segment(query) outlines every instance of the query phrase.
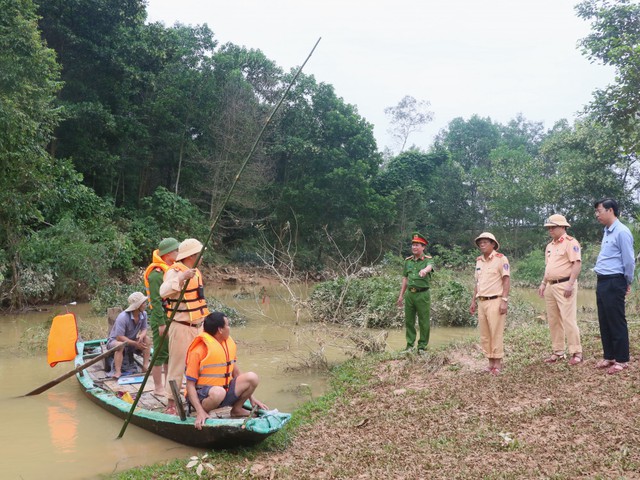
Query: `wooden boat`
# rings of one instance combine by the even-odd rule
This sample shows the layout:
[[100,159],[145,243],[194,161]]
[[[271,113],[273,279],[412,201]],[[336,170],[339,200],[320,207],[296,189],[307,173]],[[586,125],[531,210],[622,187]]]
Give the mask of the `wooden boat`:
[[[154,395],[153,381],[150,375],[131,420],[133,424],[174,441],[199,448],[229,448],[252,445],[260,442],[279,430],[289,421],[291,414],[285,413],[258,410],[257,416],[249,418],[231,418],[229,414],[230,407],[215,410],[209,413],[213,418],[208,419],[201,431],[195,428],[195,411],[183,421],[179,416],[162,413],[166,405],[166,398]],[[76,374],[81,387],[88,398],[103,408],[125,420],[131,408],[132,400],[139,394],[143,373],[124,376],[119,380],[108,377],[104,367],[104,362],[99,362]],[[106,350],[106,339],[78,343],[78,355],[75,361],[77,366],[83,365],[85,361],[97,356]]]

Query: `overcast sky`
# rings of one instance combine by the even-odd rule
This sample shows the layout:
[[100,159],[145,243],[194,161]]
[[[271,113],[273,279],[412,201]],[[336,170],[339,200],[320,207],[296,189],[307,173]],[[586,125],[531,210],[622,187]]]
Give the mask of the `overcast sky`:
[[395,105],[406,95],[431,102],[434,120],[419,133],[413,134],[408,142],[426,149],[440,130],[456,117],[469,118],[474,113],[504,124],[521,112],[530,121],[542,121],[547,129],[562,117],[572,120],[589,100],[594,89],[613,82],[614,71],[599,64],[591,64],[577,47],[578,40],[589,34],[589,24],[575,16],[573,0],[328,0],[321,1],[293,0],[148,0],[148,21],[161,21],[168,27],[177,22],[184,24],[208,24],[221,44],[228,42],[260,50],[283,69],[288,70],[302,63],[318,38],[323,37],[303,73],[315,75],[317,81],[332,84],[345,102],[356,105],[359,113],[373,125],[379,149],[397,147],[388,133],[389,123],[383,109]]

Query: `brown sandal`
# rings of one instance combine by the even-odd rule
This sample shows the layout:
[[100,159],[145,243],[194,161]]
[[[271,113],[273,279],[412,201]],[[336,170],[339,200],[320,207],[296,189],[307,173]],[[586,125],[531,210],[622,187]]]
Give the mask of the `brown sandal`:
[[566,355],[564,354],[559,355],[554,353],[552,353],[548,358],[544,359],[544,363],[546,363],[550,364],[558,362],[559,360],[563,360],[566,359]]
[[615,360],[602,359],[596,363],[595,368],[598,369],[603,369],[611,367],[615,362]]
[[576,365],[582,363],[583,359],[581,354],[579,353],[574,353],[568,363],[570,365]]
[[618,373],[628,368],[628,363],[620,363],[616,362],[607,370],[607,374],[611,374],[610,375]]

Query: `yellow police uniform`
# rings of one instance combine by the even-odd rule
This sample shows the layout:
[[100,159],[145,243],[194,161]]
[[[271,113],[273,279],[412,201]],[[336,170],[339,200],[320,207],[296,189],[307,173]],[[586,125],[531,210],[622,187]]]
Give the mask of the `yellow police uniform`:
[[554,353],[560,353],[565,351],[565,335],[567,340],[568,350],[571,355],[582,353],[579,329],[577,323],[577,298],[578,288],[577,279],[574,285],[572,295],[568,298],[564,296],[565,288],[570,279],[573,263],[581,261],[581,249],[578,241],[565,233],[560,238],[549,243],[545,250],[545,268],[544,283],[546,283],[544,294],[547,316]]
[[502,277],[510,276],[510,266],[507,257],[500,253],[493,251],[487,260],[483,255],[477,256],[475,269],[476,299],[478,303],[478,324],[480,332],[480,345],[486,357],[492,359],[500,359],[504,357],[504,348],[503,343],[506,314],[500,314],[500,308],[503,291]]

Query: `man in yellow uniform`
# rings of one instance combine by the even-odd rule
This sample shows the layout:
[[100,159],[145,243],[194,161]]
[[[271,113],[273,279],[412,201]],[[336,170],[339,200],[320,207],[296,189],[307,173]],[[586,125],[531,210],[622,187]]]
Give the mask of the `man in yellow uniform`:
[[412,236],[412,255],[405,259],[400,293],[396,304],[400,307],[404,304],[406,335],[406,351],[413,349],[416,338],[416,314],[418,318],[420,336],[418,342],[418,353],[422,352],[427,348],[430,334],[430,291],[431,273],[434,269],[432,257],[423,253],[428,242],[425,237],[416,231]]
[[570,225],[564,216],[559,214],[555,214],[550,216],[544,225],[547,229],[552,240],[547,246],[545,252],[545,272],[538,291],[539,295],[545,299],[547,316],[552,344],[552,354],[545,359],[545,363],[554,363],[565,358],[565,334],[567,340],[568,350],[571,357],[568,363],[573,366],[582,362],[582,350],[579,329],[577,323],[577,293],[578,289],[577,280],[581,270],[581,250],[580,245],[576,239],[566,234],[566,230]]
[[483,232],[474,240],[482,254],[476,258],[475,276],[475,284],[470,309],[472,315],[478,312],[478,322],[480,333],[480,345],[490,365],[484,370],[496,376],[501,373],[504,354],[503,341],[510,287],[510,267],[507,257],[497,251],[500,246],[494,235],[488,232]]
[[[203,246],[198,240],[191,238],[183,241],[179,246],[176,261],[164,274],[164,280],[160,288],[160,294],[165,302],[165,308],[169,317],[176,311],[168,331],[169,351],[169,356],[167,378],[167,387],[170,392],[169,381],[174,380],[180,390],[184,376],[185,360],[186,354],[190,344],[201,331],[204,318],[209,314],[205,297],[202,276],[196,263]],[[173,399],[170,394],[166,413],[176,414],[175,402],[181,399]],[[178,303],[178,299],[186,281],[187,284],[182,302]]]

